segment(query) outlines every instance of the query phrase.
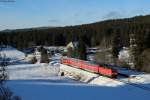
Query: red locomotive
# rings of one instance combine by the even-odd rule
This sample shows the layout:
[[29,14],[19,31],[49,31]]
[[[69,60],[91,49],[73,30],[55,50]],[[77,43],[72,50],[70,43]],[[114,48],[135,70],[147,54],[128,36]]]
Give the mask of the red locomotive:
[[107,66],[101,65],[92,64],[86,61],[72,58],[62,58],[61,61],[62,64],[68,65],[73,67],[82,69],[93,73],[99,74],[105,76],[111,77],[112,78],[116,78],[117,76],[117,71],[114,70],[114,69],[106,67]]

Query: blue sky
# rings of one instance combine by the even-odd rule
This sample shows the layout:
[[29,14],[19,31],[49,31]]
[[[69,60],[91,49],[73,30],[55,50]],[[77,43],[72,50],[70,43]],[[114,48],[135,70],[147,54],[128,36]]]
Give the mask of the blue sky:
[[130,17],[138,15],[143,15],[150,14],[150,0],[13,0],[16,2],[3,2],[0,0],[0,30],[6,29],[27,28],[33,27],[50,26],[58,26],[75,25],[89,23],[105,20],[107,19],[120,18]]

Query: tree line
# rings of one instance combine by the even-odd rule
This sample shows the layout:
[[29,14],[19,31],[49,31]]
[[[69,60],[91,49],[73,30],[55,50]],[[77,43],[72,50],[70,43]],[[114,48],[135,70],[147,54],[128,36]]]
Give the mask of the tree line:
[[49,28],[39,29],[41,28],[30,29],[14,30],[7,32],[4,31],[0,32],[0,43],[2,44],[11,45],[18,48],[24,48],[29,47],[33,45],[44,45],[53,46],[51,45],[60,46],[65,45],[69,43],[71,41],[75,39],[78,40],[79,40],[81,36],[83,40],[88,46],[92,47],[95,46],[102,46],[107,48],[108,47],[112,46],[113,44],[115,45],[119,43],[116,43],[114,44],[115,37],[118,38],[120,38],[121,45],[125,46],[129,46],[130,44],[130,34],[136,34],[137,43],[140,45],[143,43],[144,43],[143,47],[139,49],[150,47],[149,45],[150,29],[150,24],[149,19],[150,21],[150,16],[141,16],[137,17],[125,19],[111,20],[100,22],[89,24],[75,26],[61,27]]
[[118,53],[119,50],[123,47],[129,47],[130,45],[130,36],[131,34],[135,34],[135,41],[137,46],[135,50],[135,55],[139,55],[146,49],[150,48],[150,15],[146,15],[148,16],[138,16],[131,18],[120,19],[110,20],[88,24],[74,26],[58,27],[41,28],[25,29],[16,30],[8,31],[9,32],[5,31],[0,32],[0,42],[1,44],[10,45],[15,47],[21,49],[29,47],[36,45],[57,46],[64,46],[68,44],[71,41],[75,39],[78,40],[82,38],[83,42],[90,47],[98,46],[104,48],[113,48],[113,55],[117,57]]

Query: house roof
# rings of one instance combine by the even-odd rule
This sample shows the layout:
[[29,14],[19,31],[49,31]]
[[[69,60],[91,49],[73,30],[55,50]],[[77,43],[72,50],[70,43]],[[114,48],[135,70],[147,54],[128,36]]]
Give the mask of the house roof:
[[70,47],[74,49],[75,48],[77,47],[78,43],[77,41],[71,41],[66,47],[66,48],[70,48]]

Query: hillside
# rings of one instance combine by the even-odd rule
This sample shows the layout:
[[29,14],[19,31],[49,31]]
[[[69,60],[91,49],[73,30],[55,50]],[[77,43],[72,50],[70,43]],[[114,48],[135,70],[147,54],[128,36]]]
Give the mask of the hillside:
[[[48,64],[29,64],[23,63],[25,64],[11,65],[7,66],[7,71],[9,75],[9,79],[6,82],[5,86],[9,87],[11,90],[13,94],[18,96],[23,100],[54,100],[58,100],[62,99],[69,100],[92,100],[94,97],[94,100],[104,99],[107,100],[113,99],[114,100],[121,100],[119,99],[125,100],[129,97],[129,100],[141,100],[145,99],[150,98],[149,89],[148,87],[150,86],[149,74],[146,74],[140,73],[135,76],[140,79],[136,80],[135,78],[135,82],[137,81],[140,83],[137,83],[139,87],[123,82],[113,79],[96,74],[83,70],[60,64],[61,65],[55,66],[55,67]],[[66,71],[68,70],[74,74],[80,74],[83,80],[81,82],[74,80],[70,79],[67,75],[62,77],[58,75],[61,70]],[[3,49],[4,52],[8,52],[8,49],[9,49],[10,52],[14,53],[14,55],[10,54],[7,55],[8,58],[16,58],[18,56],[21,58],[18,54],[19,52],[21,55],[21,51],[17,50],[14,49],[16,48],[9,48],[7,49]],[[128,78],[121,78],[122,81]],[[147,87],[146,89],[143,87]],[[132,80],[129,81],[132,82]]]
[[[50,46],[52,45],[56,46],[65,45],[74,40],[79,40],[80,38],[90,47],[98,46],[102,48],[112,48],[112,52],[113,56],[117,58],[118,56],[119,51],[124,47],[130,47],[130,45],[135,45],[134,52],[135,60],[138,65],[138,66],[142,66],[143,62],[139,61],[139,56],[146,50],[150,48],[150,15],[145,15],[147,16],[138,16],[130,18],[121,19],[109,20],[99,22],[88,24],[74,26],[58,27],[40,28],[22,29],[9,31],[5,32],[5,31],[0,32],[0,42],[1,44],[10,45],[19,49],[22,49],[28,47],[39,45],[46,45]],[[133,42],[130,41],[132,38]]]
[[[77,41],[80,37],[84,37],[84,39],[88,45],[91,46],[95,46],[103,44],[103,40],[106,39],[105,47],[106,45],[106,47],[110,45],[111,45],[112,41],[111,41],[114,35],[115,34],[119,33],[120,34],[123,41],[123,45],[129,45],[128,39],[129,37],[128,35],[134,32],[136,35],[145,34],[146,30],[149,34],[150,20],[150,15],[146,15],[148,16],[138,16],[131,18],[120,19],[110,20],[103,21],[89,24],[79,25],[75,26],[57,27],[49,27],[37,28],[21,29],[1,31],[0,34],[1,32],[0,42],[2,42],[6,44],[12,44],[16,46],[21,48],[26,47],[32,44],[41,45],[39,44],[52,45],[65,45],[72,40],[77,39]],[[23,39],[24,40],[22,44],[19,44],[19,41]],[[87,39],[89,42],[86,41]]]

